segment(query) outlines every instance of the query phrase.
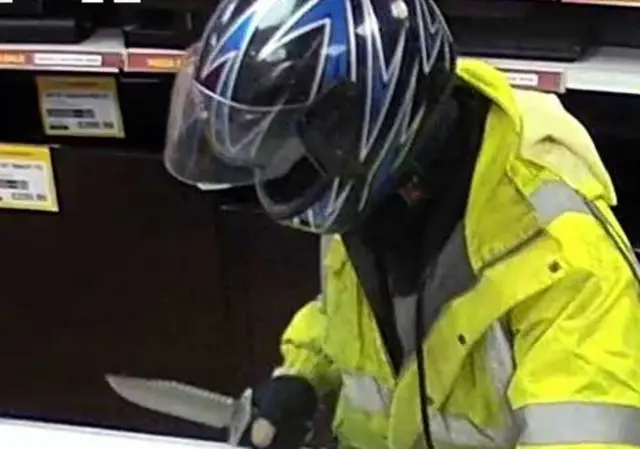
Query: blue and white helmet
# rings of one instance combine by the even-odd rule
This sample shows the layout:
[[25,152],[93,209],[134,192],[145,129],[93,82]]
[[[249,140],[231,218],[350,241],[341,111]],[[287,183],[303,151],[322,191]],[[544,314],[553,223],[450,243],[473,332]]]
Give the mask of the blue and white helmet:
[[177,76],[172,95],[164,160],[171,174],[186,182],[224,187],[254,184],[263,209],[275,220],[316,233],[343,232],[352,228],[379,202],[393,192],[411,160],[421,135],[448,94],[454,79],[455,61],[451,37],[441,14],[432,0],[224,0],[213,14],[199,42],[190,51],[185,66]]

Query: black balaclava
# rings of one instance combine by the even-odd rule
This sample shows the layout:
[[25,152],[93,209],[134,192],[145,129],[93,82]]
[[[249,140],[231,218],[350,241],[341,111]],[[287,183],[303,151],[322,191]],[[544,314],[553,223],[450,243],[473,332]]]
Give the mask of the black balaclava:
[[[417,293],[420,287],[421,277],[429,263],[441,250],[456,226],[464,216],[477,155],[481,145],[490,101],[466,85],[461,83],[456,86],[448,106],[434,129],[434,134],[428,139],[430,147],[414,161],[415,175],[410,174],[408,186],[392,195],[377,207],[359,228],[344,235],[347,249],[365,290],[384,340],[396,368],[402,363],[402,350],[396,330],[392,298],[404,297]],[[418,194],[408,197],[407,190]]]

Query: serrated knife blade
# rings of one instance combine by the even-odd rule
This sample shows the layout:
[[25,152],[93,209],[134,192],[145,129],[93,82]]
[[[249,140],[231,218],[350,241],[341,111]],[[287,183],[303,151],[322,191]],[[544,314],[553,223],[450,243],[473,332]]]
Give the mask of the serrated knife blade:
[[247,413],[240,409],[246,406],[245,401],[172,380],[154,379],[116,375],[107,375],[106,380],[114,391],[123,398],[139,406],[168,415],[218,428],[233,428],[239,425],[237,421],[240,416]]

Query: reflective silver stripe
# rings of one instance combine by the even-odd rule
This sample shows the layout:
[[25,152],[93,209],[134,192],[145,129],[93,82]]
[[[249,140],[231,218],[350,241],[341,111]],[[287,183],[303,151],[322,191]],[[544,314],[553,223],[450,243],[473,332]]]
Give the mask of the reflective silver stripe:
[[488,427],[482,428],[469,420],[460,417],[447,415],[434,410],[430,410],[430,420],[432,435],[435,441],[460,446],[471,446],[483,448],[506,448],[515,446],[518,438],[518,429],[514,424],[511,407],[506,399],[506,392],[514,371],[513,355],[509,337],[502,322],[496,320],[485,335],[486,365],[493,383],[495,398],[501,402],[501,412],[504,425],[499,427]]
[[602,212],[596,205],[589,205],[589,208],[593,216],[599,221],[606,232],[622,254],[637,280],[640,282],[640,264],[633,249],[634,248],[624,248],[621,242],[624,241],[611,226]]
[[[477,281],[468,253],[466,244],[464,223],[460,222],[449,237],[443,248],[427,269],[428,273],[423,292],[420,296],[422,303],[424,330],[426,334],[437,318],[439,312],[446,304],[474,286]],[[393,302],[396,322],[396,327],[407,359],[415,353],[415,316],[417,295],[413,294],[406,297],[394,298]]]
[[507,325],[499,321],[495,321],[485,337],[487,360],[489,369],[492,374],[492,380],[497,394],[502,395],[508,388],[513,374],[515,370],[515,364],[510,335],[507,331]]
[[519,444],[533,445],[576,444],[598,443],[640,445],[640,408],[606,404],[595,404],[571,402],[567,403],[544,404],[527,406],[515,411],[516,419],[522,429],[519,440]]
[[625,240],[618,235],[599,208],[587,200],[578,192],[562,181],[551,181],[542,185],[531,194],[529,199],[535,210],[541,225],[547,225],[560,216],[568,212],[578,212],[593,216],[600,224],[626,261],[635,278],[640,282],[640,264],[632,248],[626,247],[621,243]]
[[324,235],[320,237],[319,251],[320,265],[319,263],[320,271],[320,298],[323,303],[326,303],[326,290],[327,280],[326,259],[330,247],[334,238],[334,235]]
[[[515,426],[506,426],[499,428],[479,428],[472,422],[461,417],[448,415],[430,408],[429,413],[430,428],[434,441],[457,446],[469,446],[485,448],[499,448],[512,447],[518,438]],[[343,380],[342,393],[352,408],[372,413],[381,413],[388,409],[392,399],[392,391],[381,385],[373,377],[365,375],[343,373]],[[412,447],[421,447],[420,442],[423,436],[420,431]]]
[[546,226],[563,214],[570,212],[576,212],[590,214],[590,210],[581,195],[563,182],[556,181],[552,181],[544,184],[537,189],[529,196],[529,200],[534,207],[539,221],[541,225]]
[[352,406],[359,409],[372,413],[381,412],[387,409],[391,405],[392,392],[379,383],[374,377],[360,374],[342,373],[342,391]]
[[[433,439],[436,443],[443,443],[449,445],[468,447],[489,448],[506,448],[514,446],[515,442],[510,441],[507,434],[504,429],[479,428],[477,425],[470,421],[462,418],[451,416],[436,412],[430,410],[429,417],[431,431]],[[418,439],[423,439],[421,434]]]
[[500,407],[501,418],[504,422],[504,426],[489,431],[495,441],[505,446],[513,446],[518,437],[518,429],[515,425],[512,409],[506,394],[515,371],[515,358],[513,352],[513,340],[507,324],[501,320],[494,322],[485,337],[486,363],[494,390],[494,394]]
[[[500,321],[496,321],[485,335],[486,365],[495,386],[495,397],[502,402],[501,407],[505,424],[500,427],[488,428],[481,428],[470,420],[457,416],[450,415],[434,409],[429,409],[429,420],[431,433],[436,445],[441,444],[465,447],[488,448],[494,449],[515,447],[518,437],[518,430],[505,394],[514,371],[513,355],[509,335]],[[382,412],[387,409],[392,397],[392,391],[385,389],[370,376],[350,374],[347,378],[343,377],[343,392],[353,407],[371,412]],[[422,433],[419,431],[412,448],[424,448]]]

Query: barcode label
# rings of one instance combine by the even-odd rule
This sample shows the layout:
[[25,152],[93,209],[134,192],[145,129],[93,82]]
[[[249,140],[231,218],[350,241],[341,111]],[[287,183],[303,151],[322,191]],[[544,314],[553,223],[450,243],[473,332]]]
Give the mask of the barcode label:
[[104,121],[100,122],[98,121],[80,121],[76,124],[78,124],[78,128],[86,130],[93,129],[111,129],[115,128],[115,124],[110,121]]
[[47,92],[45,96],[49,99],[78,99],[82,100],[93,99],[101,100],[105,99],[109,100],[111,96],[109,93],[93,92]]
[[99,129],[101,126],[100,122],[96,121],[79,121],[77,126],[81,129]]
[[43,127],[47,135],[105,137],[120,138],[124,137],[124,133],[117,94],[115,79],[99,77],[78,77],[38,76],[37,80]]
[[58,211],[58,205],[49,149],[43,146],[10,144],[0,144],[0,209],[32,210],[45,211]]
[[10,196],[12,200],[17,201],[35,201],[35,195],[31,193],[27,192],[12,192]]
[[36,194],[28,192],[13,192],[10,194],[12,201],[32,201],[43,202],[47,201],[47,196],[43,194]]
[[67,130],[70,128],[65,123],[51,122],[50,127],[53,130]]
[[[4,190],[6,195],[13,201],[20,202],[44,202],[48,201],[48,196],[42,192],[41,188],[35,180],[35,184],[26,179],[4,177],[0,177],[0,190]],[[43,168],[40,164],[26,163],[19,163],[15,162],[10,164],[4,163],[0,164],[0,167],[5,170],[9,167],[20,170],[29,170],[31,173],[36,172],[42,172]],[[22,175],[27,174],[23,171]]]
[[28,191],[30,189],[29,182],[25,180],[15,179],[0,179],[0,189]]
[[59,122],[63,120],[74,120],[77,128],[81,130],[99,130],[103,129],[110,130],[115,128],[115,123],[112,121],[102,121],[96,120],[97,117],[95,111],[88,109],[72,109],[50,108],[46,111],[49,118],[52,119],[50,123],[50,128],[56,130],[66,130],[70,129],[66,122]]
[[50,119],[93,119],[96,117],[96,113],[91,109],[67,108],[47,108],[46,113]]

